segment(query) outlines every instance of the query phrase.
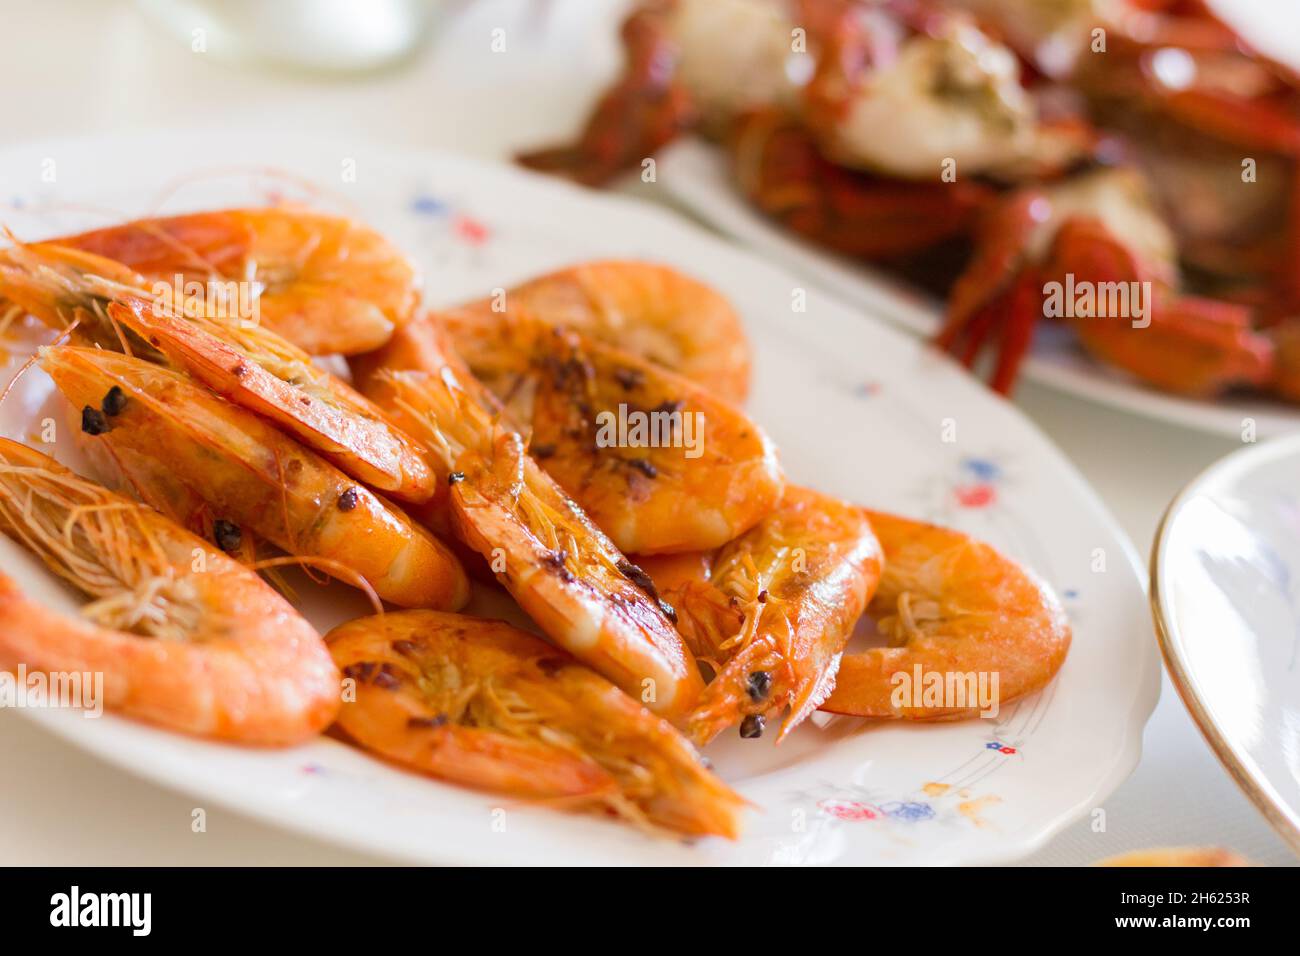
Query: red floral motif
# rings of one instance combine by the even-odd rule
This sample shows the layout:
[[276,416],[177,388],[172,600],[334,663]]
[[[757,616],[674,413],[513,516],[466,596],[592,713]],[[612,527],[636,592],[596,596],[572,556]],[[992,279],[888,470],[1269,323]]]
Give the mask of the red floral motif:
[[869,804],[856,801],[827,799],[818,803],[818,807],[825,813],[838,819],[850,821],[857,821],[878,819],[881,815],[879,809]]
[[469,216],[461,214],[454,219],[452,226],[455,233],[459,238],[472,245],[480,245],[486,242],[490,235],[490,231],[485,224]]
[[958,485],[954,487],[954,494],[958,502],[962,507],[971,508],[981,508],[991,506],[996,501],[996,490],[993,485],[985,483]]

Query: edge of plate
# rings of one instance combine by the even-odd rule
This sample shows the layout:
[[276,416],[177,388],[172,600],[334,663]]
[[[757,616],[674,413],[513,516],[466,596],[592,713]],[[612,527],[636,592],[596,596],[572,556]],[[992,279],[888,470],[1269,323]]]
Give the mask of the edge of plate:
[[1281,811],[1246,767],[1231,744],[1219,729],[1192,686],[1191,677],[1174,645],[1171,627],[1166,616],[1160,582],[1166,539],[1174,515],[1201,486],[1220,471],[1265,449],[1276,452],[1281,444],[1300,447],[1300,435],[1294,435],[1236,450],[1210,464],[1184,485],[1165,509],[1156,530],[1149,565],[1149,603],[1161,655],[1174,687],[1201,734],[1229,775],[1293,851],[1300,856],[1300,828]]

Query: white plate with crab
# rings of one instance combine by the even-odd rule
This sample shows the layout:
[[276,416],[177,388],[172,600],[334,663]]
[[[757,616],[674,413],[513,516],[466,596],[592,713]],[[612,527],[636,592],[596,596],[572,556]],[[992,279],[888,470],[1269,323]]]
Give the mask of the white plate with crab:
[[[666,149],[657,161],[656,184],[676,206],[875,319],[881,319],[929,340],[943,324],[943,302],[882,269],[818,247],[813,243],[786,230],[749,204],[734,186],[723,154],[705,141],[691,137]],[[1270,398],[1251,395],[1232,395],[1213,400],[1192,399],[1158,391],[1091,358],[1078,346],[1068,328],[1059,324],[1041,322],[1021,373],[1030,380],[1068,394],[1147,417],[1213,433],[1238,437],[1250,422],[1257,437],[1270,438],[1300,430],[1300,408]]]
[[[401,771],[329,737],[289,750],[252,750],[187,738],[109,715],[93,720],[69,710],[18,710],[66,741],[158,782],[315,837],[423,863],[748,864],[856,863],[939,864],[1010,861],[1032,852],[1063,826],[1103,801],[1137,764],[1143,727],[1159,692],[1159,667],[1134,550],[1090,488],[1047,439],[1015,409],[913,339],[811,291],[804,312],[790,311],[794,277],[652,205],[582,190],[505,167],[440,154],[367,149],[293,135],[156,134],[43,143],[0,151],[0,217],[21,238],[40,238],[147,214],[295,199],[357,217],[395,240],[424,271],[429,302],[450,304],[581,259],[636,256],[672,264],[716,286],[737,305],[753,341],[756,361],[749,411],[774,437],[791,480],[866,504],[948,524],[987,540],[1041,574],[1061,596],[1074,629],[1074,644],[1058,678],[1041,693],[1011,704],[989,719],[928,725],[817,716],[779,745],[726,735],[707,750],[719,773],[755,806],[741,840],[684,843],[653,837],[608,820],[531,808]],[[44,374],[32,370],[0,406],[0,433],[33,441],[46,417],[61,420]],[[72,611],[77,602],[6,538],[0,538],[0,563],[40,598]],[[303,610],[322,630],[366,610],[345,587],[316,591],[304,584]],[[70,450],[54,442],[53,454],[72,462]],[[15,348],[7,373],[24,359]]]

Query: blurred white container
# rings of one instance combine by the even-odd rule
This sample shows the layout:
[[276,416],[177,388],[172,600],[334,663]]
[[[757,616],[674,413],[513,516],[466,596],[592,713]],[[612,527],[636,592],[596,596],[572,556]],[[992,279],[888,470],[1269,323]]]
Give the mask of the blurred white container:
[[190,42],[194,49],[234,59],[250,59],[313,71],[348,72],[373,70],[393,64],[414,52],[427,35],[436,17],[450,4],[432,0],[136,0],[141,9]]

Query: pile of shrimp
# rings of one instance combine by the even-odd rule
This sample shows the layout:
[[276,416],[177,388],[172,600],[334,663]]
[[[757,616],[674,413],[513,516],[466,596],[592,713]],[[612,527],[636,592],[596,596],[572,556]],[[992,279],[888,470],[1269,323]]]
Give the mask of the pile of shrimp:
[[[721,294],[674,269],[633,260],[583,263],[456,307],[422,307],[419,274],[383,236],[350,221],[290,207],[150,219],[0,250],[0,315],[26,314],[51,328],[49,339],[16,374],[48,375],[66,407],[65,440],[46,450],[88,461],[91,474],[77,475],[40,450],[0,438],[0,530],[89,600],[75,617],[49,609],[0,570],[0,668],[103,672],[107,708],[178,731],[263,747],[299,744],[326,732],[413,772],[551,807],[607,814],[651,832],[736,838],[750,805],[715,775],[701,750],[729,728],[752,740],[777,720],[779,741],[818,711],[878,719],[943,720],[977,717],[988,701],[899,695],[899,676],[994,673],[1001,704],[1044,688],[1063,664],[1071,633],[1058,599],[1030,570],[956,531],[870,510],[785,481],[773,442],[742,409],[752,362],[742,320]],[[318,584],[360,590],[374,611],[321,635],[297,609],[282,567],[299,564]],[[252,317],[221,296],[162,292],[255,275]],[[462,613],[469,601],[512,598],[529,629]],[[885,646],[851,650],[868,620]],[[610,426],[617,415],[654,425],[649,435]],[[316,356],[346,355],[346,373],[332,374]]]

